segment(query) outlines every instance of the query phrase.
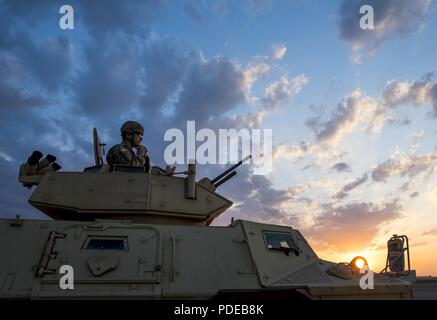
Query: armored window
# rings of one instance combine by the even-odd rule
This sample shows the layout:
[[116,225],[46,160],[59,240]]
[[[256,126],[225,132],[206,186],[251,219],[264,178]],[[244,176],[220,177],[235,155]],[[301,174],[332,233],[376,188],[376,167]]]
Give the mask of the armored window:
[[272,232],[264,232],[263,234],[266,247],[269,250],[275,250],[282,251],[288,255],[289,252],[293,252],[297,255],[299,255],[301,251],[294,241],[290,233]]
[[128,251],[128,246],[127,237],[96,237],[92,236],[88,237],[84,244],[83,248],[86,250],[109,250]]

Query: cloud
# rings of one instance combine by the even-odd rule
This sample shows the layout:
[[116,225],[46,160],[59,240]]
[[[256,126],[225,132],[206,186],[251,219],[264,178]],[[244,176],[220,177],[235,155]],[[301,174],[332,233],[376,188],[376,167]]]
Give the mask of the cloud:
[[[352,60],[356,62],[360,61],[363,51],[368,54],[372,54],[382,43],[396,37],[420,31],[425,24],[427,14],[430,8],[431,0],[417,0],[413,1],[407,0],[343,0],[339,10],[339,20],[338,25],[341,39],[351,44],[353,51],[353,55]],[[360,20],[363,15],[359,13],[362,5],[369,5],[373,7],[374,11],[374,30],[364,30],[360,28]]]
[[1,158],[6,161],[11,162],[16,162],[16,160],[8,154],[0,150],[0,158]]
[[[182,81],[190,65],[190,52],[185,51],[177,45],[173,39],[169,38],[160,39],[162,38],[153,37],[148,40],[145,50],[138,62],[140,64],[138,68],[144,67],[144,73],[141,78],[144,88],[144,94],[140,99],[140,107],[146,114],[149,119],[152,114],[155,119],[161,116],[158,112],[163,110],[168,103],[172,108],[174,103],[179,97],[179,92],[183,87]],[[171,113],[175,110],[170,109]]]
[[333,196],[335,197],[333,198],[339,199],[343,199],[347,197],[348,196],[348,192],[356,188],[364,183],[368,180],[368,176],[366,172],[362,177],[355,180],[349,183],[345,184],[341,190]]
[[331,170],[334,170],[338,172],[349,172],[351,171],[351,167],[345,162],[339,162],[335,164],[331,167]]
[[422,236],[437,236],[437,229],[432,229],[430,230],[429,230],[425,232],[422,233]]
[[345,153],[327,144],[318,142],[312,143],[301,141],[299,145],[291,146],[281,145],[277,145],[273,147],[273,160],[277,159],[282,158],[290,160],[294,160],[297,162],[306,159],[309,157],[314,157],[315,159],[313,162],[315,167],[319,167],[323,165],[335,163],[342,159]]
[[415,132],[409,136],[415,141],[417,141],[423,138],[424,134],[424,131],[422,130]]
[[[41,117],[34,115],[35,110],[41,113],[43,107],[47,112],[47,106],[57,102],[57,96],[60,92],[60,88],[65,84],[72,69],[73,57],[73,46],[67,37],[55,35],[41,35],[35,36],[30,33],[38,23],[53,12],[48,7],[51,1],[40,1],[37,5],[33,3],[20,3],[12,1],[2,1],[0,5],[0,26],[2,30],[0,34],[0,121],[2,134],[10,134],[12,128],[15,133],[21,129],[25,132],[22,136],[26,136],[36,128],[42,133],[46,130],[39,125],[29,124],[25,125],[26,121],[31,119],[35,121]],[[16,122],[19,118],[23,126]],[[10,153],[15,156],[15,151]],[[20,144],[16,144],[17,149]]]
[[410,179],[422,174],[428,174],[432,172],[437,165],[437,156],[432,154],[416,155],[408,155],[402,154],[396,159],[390,159],[383,162],[377,165],[371,172],[371,176],[374,181],[379,182],[385,182],[390,177],[397,175],[404,177],[409,177]]
[[18,101],[26,100],[22,96],[25,89],[34,93],[27,92],[26,94],[38,95],[34,92],[46,92],[51,93],[59,89],[65,82],[72,69],[73,59],[73,47],[70,41],[66,37],[60,36],[54,37],[50,36],[37,40],[32,38],[27,34],[14,29],[14,36],[9,40],[7,45],[2,47],[0,43],[0,70],[2,75],[1,84],[10,86],[12,91],[18,91],[14,95]]
[[287,49],[287,48],[285,45],[281,44],[277,45],[276,44],[273,48],[273,52],[272,57],[274,60],[280,60],[285,56]]
[[175,114],[178,119],[182,121],[195,119],[202,125],[236,107],[237,105],[246,101],[245,88],[245,74],[239,65],[222,56],[217,56],[209,60],[204,59],[202,55],[197,55],[193,59],[185,78],[184,77],[183,89],[179,96],[179,100],[175,105]]
[[390,118],[387,118],[386,123],[390,125],[401,127],[407,126],[411,124],[411,120],[407,117],[403,119],[399,119],[395,120]]
[[[93,116],[112,117],[112,114],[124,114],[139,115],[152,126],[166,119],[168,125],[179,128],[187,120],[196,120],[200,126],[216,119],[246,100],[251,87],[260,73],[264,72],[262,67],[251,66],[250,72],[242,68],[239,64],[222,56],[216,56],[207,60],[201,53],[182,49],[171,39],[162,39],[151,36],[143,50],[138,51],[135,47],[131,48],[125,43],[126,39],[100,42],[98,47],[92,47],[85,50],[89,68],[75,81],[75,88],[78,104],[86,115]],[[166,117],[162,113],[168,105]],[[106,51],[102,57],[101,51]]]
[[[41,0],[37,2],[28,2],[8,0],[0,0],[0,7],[3,13],[2,17],[2,21],[8,21],[8,25],[10,26],[13,19],[19,18],[23,20],[24,23],[34,26],[43,19],[49,16],[54,13],[57,14],[59,9],[59,6],[53,6],[53,1],[49,0]],[[2,29],[3,31],[8,29]]]
[[97,0],[83,0],[77,2],[78,9],[76,14],[82,18],[85,25],[92,36],[102,41],[108,35],[119,31],[131,35],[146,35],[152,21],[156,17],[161,13],[165,6],[167,1],[161,0],[150,0],[146,1],[138,0],[134,0],[123,2],[116,0],[105,0],[104,2]]
[[[357,129],[361,129],[366,133],[370,133],[374,134],[379,133],[386,124],[400,126],[405,126],[412,123],[408,118],[401,119],[393,119],[391,116],[392,110],[401,105],[410,103],[416,106],[420,106],[429,103],[433,104],[434,110],[433,116],[437,116],[437,83],[434,79],[434,73],[428,73],[419,80],[411,82],[402,82],[395,80],[389,81],[383,91],[380,97],[376,98],[364,95],[362,91],[358,89],[354,90],[351,94],[344,96],[335,109],[333,109],[327,119],[321,114],[307,119],[305,123],[313,132],[316,140],[312,143],[302,143],[298,146],[274,146],[274,158],[282,157],[290,159],[300,159],[310,154],[317,156],[319,158],[325,158],[336,159],[332,146],[336,146],[349,134],[353,132]],[[413,137],[413,139],[420,139],[419,133]]]
[[249,128],[259,127],[265,117],[279,108],[288,104],[293,96],[297,95],[308,82],[308,78],[302,74],[290,79],[286,76],[283,76],[278,80],[268,85],[265,89],[265,93],[261,100],[257,97],[253,97],[251,94],[251,90],[253,83],[270,69],[270,66],[263,63],[260,63],[255,65],[251,64],[244,70],[245,80],[245,92],[246,102],[256,106],[258,100],[260,100],[260,106],[261,110],[257,111],[252,111],[244,115],[235,115],[230,117],[229,127],[239,127],[243,125]]
[[252,97],[251,94],[252,85],[259,79],[270,71],[270,65],[261,59],[256,59],[255,61],[251,61],[244,70],[244,84],[247,101],[255,102],[257,99],[256,97]]
[[[82,1],[74,5],[78,26],[85,26],[90,32],[83,40],[80,34],[72,34],[70,39],[53,34],[35,37],[33,27],[20,30],[12,23],[0,37],[0,70],[3,74],[0,80],[1,104],[0,133],[3,137],[9,136],[8,132],[19,131],[20,135],[0,144],[0,160],[9,164],[8,169],[13,175],[2,174],[6,185],[13,185],[1,200],[11,208],[7,215],[21,211],[25,216],[28,209],[26,202],[27,195],[16,181],[17,165],[26,159],[34,149],[56,155],[64,170],[79,170],[93,163],[91,151],[91,129],[97,126],[102,141],[110,145],[119,141],[119,128],[122,122],[128,119],[138,120],[146,126],[144,142],[149,149],[153,164],[161,165],[164,145],[160,139],[167,128],[184,128],[186,120],[195,120],[198,127],[221,128],[242,126],[243,120],[258,125],[266,114],[283,105],[307,83],[306,77],[300,76],[294,78],[282,77],[268,90],[269,106],[263,105],[262,98],[253,97],[252,86],[270,71],[272,61],[268,58],[254,58],[244,65],[235,60],[219,55],[207,58],[201,52],[184,47],[170,37],[161,38],[155,33],[147,32],[151,20],[162,5],[152,0],[134,13],[131,2],[108,1],[104,4],[94,1]],[[235,191],[229,196],[240,204],[240,213],[245,208],[264,213],[267,220],[269,214],[278,215],[283,213],[282,205],[291,197],[291,192],[273,188],[270,180],[254,177],[250,170],[240,171],[238,185],[234,181]],[[16,4],[13,19],[26,20],[38,26],[41,21],[32,15],[33,6],[27,11]],[[245,115],[234,116],[229,112],[244,104],[261,108],[260,112],[255,110]],[[221,167],[217,166],[206,169],[198,166],[199,175],[217,172]],[[257,201],[241,189],[245,185],[256,190]],[[52,3],[41,3],[41,7],[35,5],[35,11],[44,15],[45,8]],[[71,40],[81,45],[73,47]],[[144,12],[151,5],[153,10]],[[111,12],[116,18],[109,19]]]
[[273,149],[273,158],[275,159],[280,158],[284,158],[292,160],[297,158],[301,158],[310,153],[314,152],[317,146],[313,144],[309,144],[303,141],[301,141],[299,145],[295,146],[289,147],[282,145],[275,146]]
[[76,102],[82,113],[87,116],[96,116],[109,117],[115,114],[122,114],[133,108],[139,96],[139,82],[138,55],[124,43],[120,40],[115,47],[111,42],[100,43],[99,46],[90,47],[85,50],[85,54],[88,67],[83,73],[78,76],[72,84]]
[[[131,35],[146,35],[151,22],[162,13],[167,3],[167,0],[150,0],[146,1],[138,0],[132,0],[124,2],[116,0],[105,0],[104,2],[97,0],[77,0],[71,3],[75,14],[78,29],[83,25],[96,40],[103,40],[108,35],[113,35],[118,32],[122,32]],[[59,18],[59,9],[62,4],[55,4],[50,0],[42,0],[35,2],[24,2],[20,1],[2,0],[0,4],[4,6],[5,16],[20,19],[27,25],[33,27],[39,24],[41,21],[49,19],[56,23]]]
[[[338,145],[349,134],[359,129],[367,133],[378,134],[386,124],[400,126],[412,124],[408,118],[401,119],[393,119],[391,115],[394,109],[403,104],[411,103],[417,106],[429,103],[433,104],[435,110],[437,110],[437,84],[434,79],[434,73],[428,73],[420,80],[412,82],[389,81],[380,97],[375,98],[364,95],[362,91],[358,89],[354,90],[351,94],[345,95],[328,117],[321,113],[306,120],[305,124],[311,129],[315,136],[315,142],[303,142],[297,146],[288,146],[280,145],[274,147],[274,158],[301,159],[308,155],[313,155],[320,159],[329,159],[335,161],[339,158],[332,147]],[[420,131],[411,138],[420,140]],[[418,146],[412,146],[412,151]]]
[[387,83],[387,86],[382,95],[382,105],[387,108],[393,109],[403,105],[411,104],[416,107],[429,104],[433,105],[433,116],[437,119],[437,82],[434,78],[434,74],[426,74],[422,79],[410,82],[403,82],[395,80],[392,80]]
[[193,19],[193,21],[197,22],[198,23],[202,23],[204,19],[200,12],[196,9],[196,5],[191,1],[189,0],[185,0],[183,3],[183,8],[185,13]]
[[284,207],[289,201],[293,199],[296,193],[295,189],[291,188],[287,190],[282,190],[274,188],[271,180],[264,176],[260,175],[252,175],[248,167],[244,166],[238,170],[239,182],[229,183],[223,191],[223,195],[229,195],[229,197],[235,201],[234,205],[226,215],[217,222],[223,221],[231,215],[240,219],[247,219],[264,222],[273,222],[286,217],[290,218],[287,213]]
[[66,77],[72,68],[73,60],[73,46],[68,38],[62,36],[54,37],[48,37],[38,44],[25,36],[21,36],[17,41],[11,51],[15,53],[17,58],[22,64],[23,69],[31,73],[36,81],[46,90],[57,90],[64,82]]
[[258,14],[264,13],[270,9],[273,4],[274,0],[244,0],[244,2],[248,10],[255,15]]
[[297,76],[290,80],[285,76],[282,77],[277,81],[269,85],[265,90],[265,94],[263,98],[263,102],[266,109],[274,109],[280,106],[287,104],[292,96],[299,93],[304,86],[309,82],[308,78],[303,74],[298,76]]
[[41,106],[47,104],[48,100],[41,96],[36,96],[28,95],[20,90],[16,88],[0,83],[0,109],[7,109],[5,108],[11,109],[31,107]]
[[[85,40],[75,49],[68,38],[52,35],[36,42],[32,28],[19,29],[15,23],[5,24],[5,31],[0,38],[0,50],[8,52],[8,58],[12,57],[14,69],[3,78],[8,80],[0,84],[0,91],[5,93],[0,101],[1,106],[32,108],[21,119],[32,123],[28,131],[35,133],[32,138],[46,141],[53,147],[66,149],[78,148],[79,153],[88,148],[89,138],[85,133],[94,126],[98,127],[100,134],[109,145],[119,139],[118,127],[128,117],[145,123],[147,136],[162,136],[163,128],[184,126],[186,120],[196,120],[199,125],[236,124],[240,117],[256,126],[262,121],[265,112],[255,112],[230,118],[227,113],[243,103],[251,103],[258,98],[252,96],[251,90],[254,83],[270,70],[271,61],[255,60],[244,66],[223,56],[217,56],[207,59],[201,53],[178,46],[171,38],[160,39],[156,34],[147,32],[150,24],[165,5],[165,1],[150,1],[146,4],[134,1],[127,3],[110,0],[103,3],[93,1],[78,1],[74,6],[78,27],[84,26],[90,33],[91,41]],[[52,2],[42,2],[26,6],[12,2],[8,3],[8,22],[18,20],[36,25],[42,21],[39,17],[51,15]],[[20,89],[15,83],[25,84],[28,89],[30,83],[39,83],[43,91],[28,92]],[[151,149],[158,155],[162,150],[161,141],[149,142]],[[299,91],[302,85],[297,78],[290,81],[291,90]],[[47,108],[46,116],[35,116],[41,107]],[[0,121],[6,124],[11,118],[12,114],[6,114]],[[20,150],[18,160],[29,150]],[[214,10],[219,10],[219,6],[206,4]],[[65,139],[68,143],[61,143],[57,139]],[[61,132],[69,128],[71,132]],[[4,131],[10,126],[4,125]],[[71,70],[74,62],[75,70]]]
[[397,199],[391,202],[386,202],[378,204],[362,202],[352,203],[337,207],[330,205],[325,205],[323,212],[320,216],[315,219],[315,224],[304,233],[313,238],[318,239],[326,242],[334,246],[337,250],[344,251],[357,251],[369,245],[371,241],[377,233],[382,224],[392,221],[403,216],[402,208]]
[[227,13],[229,4],[228,0],[183,0],[182,8],[185,14],[191,18],[194,22],[199,23],[203,23],[211,16],[223,15],[223,14]]
[[[163,136],[164,128],[185,128],[186,120],[195,120],[197,126],[215,128],[219,124],[230,124],[232,119],[224,114],[244,103],[249,103],[251,87],[258,77],[265,73],[269,66],[249,64],[246,68],[223,56],[216,56],[209,59],[205,58],[202,53],[186,49],[177,45],[172,38],[160,38],[154,35],[147,39],[145,46],[140,50],[134,46],[128,46],[125,39],[116,39],[100,42],[98,46],[90,47],[85,51],[88,68],[73,82],[76,103],[84,116],[98,118],[104,127],[118,128],[120,120],[113,115],[121,115],[124,119],[133,118],[144,123],[147,136]],[[149,147],[158,154],[163,150],[158,141]]]
[[359,124],[363,124],[366,130],[376,132],[380,130],[385,120],[384,116],[377,103],[373,98],[366,96],[359,90],[356,90],[348,96],[344,97],[335,110],[331,114],[329,120],[323,121],[320,116],[308,119],[306,123],[315,133],[317,142],[333,145],[338,144],[346,135],[354,130]]

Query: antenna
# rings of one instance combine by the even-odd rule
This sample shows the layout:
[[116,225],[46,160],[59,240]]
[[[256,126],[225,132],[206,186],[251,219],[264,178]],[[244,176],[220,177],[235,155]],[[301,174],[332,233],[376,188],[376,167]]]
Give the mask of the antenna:
[[98,165],[103,165],[104,163],[103,156],[105,153],[104,146],[106,145],[105,143],[101,143],[98,136],[97,129],[95,128],[93,128],[93,147],[95,160],[95,164]]

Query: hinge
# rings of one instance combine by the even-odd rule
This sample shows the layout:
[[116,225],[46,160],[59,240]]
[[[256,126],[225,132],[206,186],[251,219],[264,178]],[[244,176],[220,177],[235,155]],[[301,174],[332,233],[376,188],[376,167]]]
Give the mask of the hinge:
[[49,263],[51,259],[55,259],[58,253],[53,251],[57,239],[63,239],[67,236],[65,234],[57,233],[59,232],[52,231],[49,235],[48,239],[45,245],[41,256],[40,259],[35,276],[38,277],[42,277],[47,274],[53,274],[57,271],[53,269],[47,269]]

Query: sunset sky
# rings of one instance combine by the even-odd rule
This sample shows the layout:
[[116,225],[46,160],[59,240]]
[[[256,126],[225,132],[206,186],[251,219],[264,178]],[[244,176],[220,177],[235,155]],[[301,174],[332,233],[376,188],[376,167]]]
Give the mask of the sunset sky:
[[[168,143],[164,141],[164,132],[171,127],[185,130],[187,120],[195,120],[197,128],[264,128],[273,130],[274,170],[269,176],[254,175],[251,165],[242,166],[235,177],[218,190],[234,202],[234,206],[213,224],[226,226],[232,218],[290,225],[302,232],[321,258],[334,261],[350,261],[356,254],[367,257],[372,268],[379,272],[385,263],[386,242],[393,233],[409,235],[412,265],[419,275],[437,275],[437,149],[437,3],[431,0],[250,0],[52,1],[0,1],[0,180],[0,217],[46,218],[26,203],[31,191],[19,186],[17,179],[19,165],[35,150],[56,155],[63,170],[80,170],[93,164],[92,128],[97,126],[102,140],[109,146],[120,141],[119,127],[126,120],[137,120],[145,125],[144,141],[153,163],[164,168],[163,152]],[[75,30],[59,29],[59,7],[71,3],[75,14]],[[375,12],[375,30],[359,29],[360,7],[364,4],[372,5]],[[198,176],[213,176],[224,168],[218,165],[198,166]]]

